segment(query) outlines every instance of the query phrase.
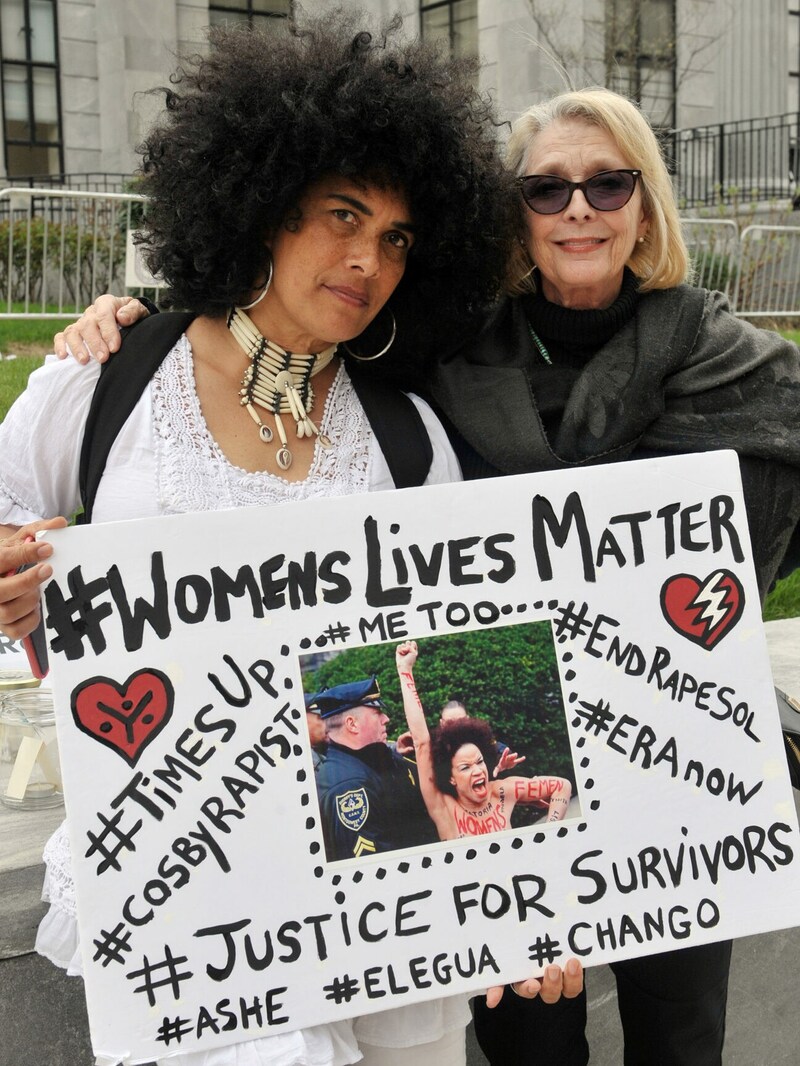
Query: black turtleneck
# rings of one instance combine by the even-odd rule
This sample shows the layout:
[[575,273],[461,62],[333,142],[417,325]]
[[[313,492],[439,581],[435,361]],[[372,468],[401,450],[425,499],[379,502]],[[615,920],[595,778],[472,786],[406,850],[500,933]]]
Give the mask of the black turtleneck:
[[531,362],[526,368],[542,422],[549,437],[553,437],[564,409],[566,401],[582,369],[601,348],[634,316],[638,297],[638,278],[626,267],[620,292],[613,304],[603,309],[578,310],[551,303],[539,292],[521,298],[528,322],[542,342],[553,363],[548,364],[533,342],[531,348]]

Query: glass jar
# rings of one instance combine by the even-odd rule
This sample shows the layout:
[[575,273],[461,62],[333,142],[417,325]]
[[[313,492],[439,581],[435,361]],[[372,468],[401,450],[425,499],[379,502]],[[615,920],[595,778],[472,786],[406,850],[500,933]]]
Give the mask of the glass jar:
[[19,689],[25,689],[38,688],[41,684],[41,680],[33,676],[29,670],[24,670],[21,668],[0,668],[0,701],[4,694]]
[[0,801],[7,807],[20,810],[31,810],[55,807],[63,804],[63,799],[52,696],[49,690],[37,688],[4,688],[0,689]]

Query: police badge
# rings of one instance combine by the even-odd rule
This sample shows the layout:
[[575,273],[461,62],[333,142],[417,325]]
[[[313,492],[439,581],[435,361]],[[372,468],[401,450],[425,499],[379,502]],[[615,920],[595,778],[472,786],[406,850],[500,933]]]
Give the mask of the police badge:
[[366,790],[362,788],[344,793],[336,798],[337,813],[340,821],[346,828],[355,832],[359,830],[365,823],[369,814],[369,805]]

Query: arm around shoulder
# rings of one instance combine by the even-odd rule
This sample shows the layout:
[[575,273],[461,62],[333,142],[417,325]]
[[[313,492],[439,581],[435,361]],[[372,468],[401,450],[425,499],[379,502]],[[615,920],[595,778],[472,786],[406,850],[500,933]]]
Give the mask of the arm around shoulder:
[[157,313],[158,309],[150,301],[140,297],[117,297],[111,294],[106,294],[100,297],[84,311],[83,315],[63,331],[55,334],[53,341],[55,354],[60,360],[71,356],[78,363],[85,364],[91,359],[101,363],[107,360],[109,355],[119,350],[121,340],[119,328],[131,325],[148,314]]

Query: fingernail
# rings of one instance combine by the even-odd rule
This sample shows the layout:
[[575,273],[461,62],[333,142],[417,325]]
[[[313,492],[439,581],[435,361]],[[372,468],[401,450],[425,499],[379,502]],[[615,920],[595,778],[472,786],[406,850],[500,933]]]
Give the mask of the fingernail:
[[566,972],[571,976],[577,976],[580,971],[580,965],[577,959],[570,959],[566,965]]
[[547,967],[547,974],[548,978],[552,981],[558,981],[560,973],[559,972],[559,967],[555,965],[551,965]]

